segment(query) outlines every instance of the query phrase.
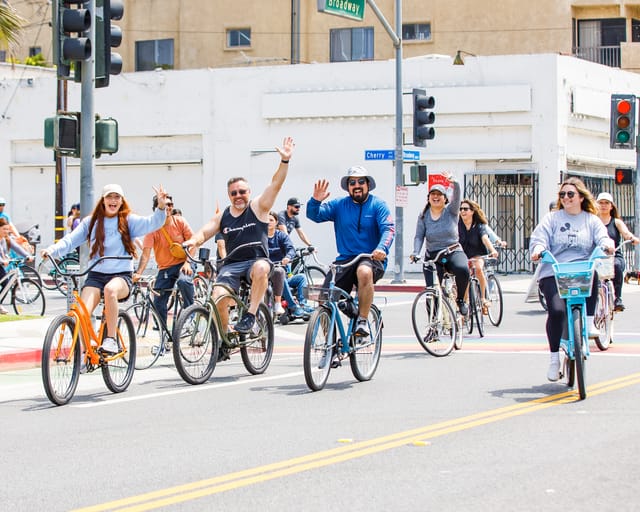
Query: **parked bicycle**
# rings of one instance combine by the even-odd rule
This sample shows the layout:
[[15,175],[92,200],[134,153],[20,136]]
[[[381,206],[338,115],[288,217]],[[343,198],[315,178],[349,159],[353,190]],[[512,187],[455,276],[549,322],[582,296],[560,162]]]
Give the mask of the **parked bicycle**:
[[106,331],[106,321],[103,314],[97,332],[94,328],[91,315],[77,290],[78,286],[78,278],[87,274],[101,261],[109,259],[130,259],[130,256],[109,256],[101,257],[84,271],[72,271],[63,269],[49,256],[56,270],[67,282],[69,308],[67,313],[58,316],[53,319],[45,335],[43,346],[41,364],[43,385],[48,398],[56,405],[64,405],[71,400],[76,390],[81,370],[89,373],[100,368],[104,382],[108,389],[115,393],[123,392],[127,389],[133,377],[136,353],[136,340],[133,324],[126,311],[120,310],[118,316],[116,339],[119,351],[115,354],[108,354],[99,350]]
[[541,262],[552,264],[558,290],[560,297],[566,300],[567,324],[564,329],[560,344],[560,377],[565,378],[568,386],[572,388],[577,380],[580,399],[586,399],[586,361],[589,356],[588,329],[586,317],[586,298],[591,295],[596,259],[607,257],[600,248],[596,248],[588,260],[565,263],[559,263],[550,251],[543,251]]
[[[369,381],[375,373],[380,359],[382,340],[382,314],[375,304],[371,304],[368,320],[369,337],[363,339],[355,336],[354,332],[358,314],[358,298],[335,286],[336,271],[341,268],[346,268],[356,263],[362,258],[371,258],[371,254],[360,254],[349,263],[341,265],[333,263],[329,267],[331,278],[328,289],[312,284],[307,289],[307,298],[320,303],[311,316],[306,330],[303,361],[305,380],[309,388],[314,391],[319,391],[325,386],[331,369],[341,366],[341,361],[348,357],[353,375],[359,381]],[[349,319],[346,327],[341,312]]]
[[[229,359],[233,353],[239,351],[244,365],[248,372],[254,375],[264,373],[268,367],[272,356],[274,344],[274,326],[272,313],[263,301],[259,305],[256,314],[256,321],[250,333],[244,334],[235,331],[232,327],[248,309],[250,286],[245,280],[241,280],[240,289],[236,292],[226,285],[210,281],[206,294],[207,298],[205,304],[195,303],[181,312],[173,330],[173,355],[176,368],[183,379],[190,384],[202,384],[210,378],[215,368],[217,361]],[[222,320],[216,304],[226,298],[232,301],[229,313],[229,329],[222,329]],[[208,248],[200,248],[197,260],[186,254],[190,260],[203,265],[208,261],[210,252]],[[212,292],[217,288],[221,288],[227,293],[223,296],[214,300]],[[240,245],[228,254],[227,259],[237,251],[257,243]]]
[[21,265],[24,259],[14,258],[9,261],[7,272],[0,280],[0,285],[5,285],[0,292],[0,304],[10,295],[10,302],[15,313],[19,315],[30,315],[43,316],[45,312],[46,304],[44,293],[38,281],[30,278],[23,275]]
[[[449,355],[454,348],[458,349],[462,347],[463,337],[461,328],[463,319],[458,313],[453,299],[456,295],[453,276],[445,272],[442,283],[437,272],[436,262],[446,262],[446,256],[450,253],[449,248],[445,248],[436,254],[434,258],[423,262],[423,271],[431,272],[433,276],[433,285],[428,287],[417,294],[413,302],[411,313],[413,330],[419,343],[425,351],[434,356],[439,357]],[[420,259],[416,258],[416,262]]]

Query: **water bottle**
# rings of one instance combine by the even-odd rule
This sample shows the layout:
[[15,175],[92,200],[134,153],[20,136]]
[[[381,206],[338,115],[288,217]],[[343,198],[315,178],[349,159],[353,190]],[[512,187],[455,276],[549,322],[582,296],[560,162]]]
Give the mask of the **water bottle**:
[[347,316],[351,318],[356,318],[358,315],[358,309],[356,305],[352,299],[343,299],[338,302],[338,307],[341,312]]

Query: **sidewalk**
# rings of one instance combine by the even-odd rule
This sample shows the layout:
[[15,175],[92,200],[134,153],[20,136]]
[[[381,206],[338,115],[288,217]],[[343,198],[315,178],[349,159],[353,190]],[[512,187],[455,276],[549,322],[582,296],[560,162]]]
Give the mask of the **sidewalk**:
[[[44,337],[53,316],[49,315],[39,319],[0,322],[0,371],[13,370],[36,367],[40,366],[42,345]],[[421,274],[409,274],[404,283],[394,283],[392,278],[384,278],[376,284],[376,293],[416,293],[424,288],[424,280]],[[504,294],[522,294],[522,298],[516,299],[524,302],[531,279],[531,274],[513,274],[499,277]]]

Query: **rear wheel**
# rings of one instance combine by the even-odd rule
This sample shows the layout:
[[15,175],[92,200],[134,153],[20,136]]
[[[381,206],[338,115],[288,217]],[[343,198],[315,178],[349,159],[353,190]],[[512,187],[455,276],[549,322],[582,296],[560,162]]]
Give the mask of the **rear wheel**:
[[53,319],[45,335],[41,359],[41,367],[43,384],[47,396],[51,402],[57,405],[63,405],[69,402],[74,395],[78,382],[80,371],[82,351],[78,339],[74,341],[73,336],[75,321],[73,317],[62,315]]
[[[437,357],[446,356],[452,351],[457,337],[456,315],[449,301],[444,299],[440,300],[434,290],[426,288],[415,297],[412,307],[412,324],[416,338],[425,351]],[[442,308],[442,313],[438,311],[438,303]]]
[[124,311],[119,311],[117,322],[117,335],[116,339],[120,352],[113,356],[106,357],[101,367],[104,382],[108,389],[115,393],[125,392],[132,380],[135,368],[136,350],[136,338],[133,324],[128,314]]
[[43,316],[45,312],[46,304],[44,293],[38,282],[31,279],[22,277],[17,281],[12,290],[11,302],[15,313],[20,315]]
[[470,302],[469,306],[470,308],[469,315],[473,317],[476,326],[480,337],[484,337],[484,319],[482,303],[482,296],[479,283],[475,278],[470,283],[470,297],[469,295]]
[[308,266],[306,274],[308,283],[308,285],[316,285],[320,286],[324,283],[326,275],[326,271],[321,268],[317,266]]
[[23,276],[27,278],[31,279],[37,282],[43,288],[43,284],[42,279],[40,275],[37,270],[28,264],[25,263],[20,265],[20,270]]
[[321,306],[314,311],[308,323],[305,338],[303,358],[303,364],[305,379],[308,387],[313,391],[317,391],[323,389],[327,381],[331,369],[331,365],[335,344],[335,335],[336,331],[335,326],[331,321],[331,311],[328,307]]
[[132,305],[127,311],[133,323],[136,339],[136,349],[135,370],[143,370],[152,366],[163,353],[162,344],[166,335],[164,331],[161,327],[161,322],[156,313],[147,302],[143,302]]
[[581,400],[586,399],[586,378],[585,355],[583,349],[582,315],[581,311],[578,307],[572,310],[572,318],[574,330],[574,350],[576,374],[579,394]]
[[195,385],[204,383],[211,377],[216,365],[218,354],[218,334],[208,309],[199,303],[195,303],[183,311],[174,325],[173,334],[173,356],[177,371],[186,383]]
[[358,381],[367,381],[371,379],[375,373],[379,362],[382,343],[382,328],[383,326],[381,313],[375,305],[371,305],[368,317],[368,328],[370,336],[366,342],[358,344],[358,337],[353,341],[352,350],[350,357],[350,363],[353,375]]
[[612,283],[610,281],[600,282],[597,304],[594,316],[594,323],[596,327],[600,332],[599,336],[595,338],[595,342],[599,349],[604,351],[608,349],[612,341],[613,331],[614,309],[614,292]]
[[260,303],[256,315],[255,325],[251,332],[247,335],[247,340],[242,344],[240,352],[244,365],[248,372],[254,375],[261,374],[265,372],[269,365],[272,357],[274,344],[274,326],[272,313],[264,303]]
[[[492,325],[499,326],[503,316],[503,296],[501,286],[499,281],[495,275],[491,274],[487,277],[486,294],[486,298],[490,303],[488,313],[489,319]],[[546,303],[545,308],[546,310]]]

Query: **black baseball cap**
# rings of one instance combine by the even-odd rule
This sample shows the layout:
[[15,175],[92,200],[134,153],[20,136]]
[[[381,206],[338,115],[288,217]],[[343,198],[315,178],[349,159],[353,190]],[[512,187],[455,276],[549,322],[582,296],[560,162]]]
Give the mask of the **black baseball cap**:
[[293,197],[289,199],[287,203],[287,206],[298,206],[298,207],[302,204],[297,198]]

